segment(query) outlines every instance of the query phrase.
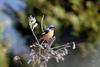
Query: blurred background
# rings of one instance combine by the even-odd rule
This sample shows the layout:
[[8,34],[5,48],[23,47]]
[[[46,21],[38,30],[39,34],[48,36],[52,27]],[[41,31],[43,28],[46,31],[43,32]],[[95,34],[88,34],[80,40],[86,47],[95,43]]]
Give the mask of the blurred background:
[[[51,24],[55,25],[56,29],[55,30],[55,34],[56,38],[55,45],[60,45],[65,44],[65,43],[74,41],[76,43],[77,47],[75,50],[69,50],[69,55],[65,56],[65,60],[62,62],[58,63],[54,60],[53,59],[48,62],[48,67],[90,67],[99,67],[100,65],[100,0],[0,0],[0,67],[32,67],[31,65],[25,64],[27,63],[23,60],[22,64],[13,60],[13,57],[17,55],[23,56],[26,57],[30,50],[28,47],[30,45],[35,41],[34,38],[34,37],[29,27],[28,22],[28,17],[31,15],[35,17],[36,17],[37,22],[39,25],[42,17],[44,14],[44,23],[47,27],[50,23]],[[39,26],[39,27],[35,29],[36,35],[39,36],[41,32],[40,27],[40,25]]]

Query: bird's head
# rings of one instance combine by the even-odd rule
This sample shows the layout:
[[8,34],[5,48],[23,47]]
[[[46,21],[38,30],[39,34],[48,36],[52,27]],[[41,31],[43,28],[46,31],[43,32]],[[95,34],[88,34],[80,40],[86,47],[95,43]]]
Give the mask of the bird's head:
[[56,27],[53,25],[49,25],[48,29],[49,28],[50,29],[54,29]]

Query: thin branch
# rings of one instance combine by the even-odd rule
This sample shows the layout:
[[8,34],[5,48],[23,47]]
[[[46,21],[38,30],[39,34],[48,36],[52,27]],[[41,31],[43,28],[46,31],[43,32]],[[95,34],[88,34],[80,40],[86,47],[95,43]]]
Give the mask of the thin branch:
[[56,38],[55,36],[53,37],[52,38],[50,44],[49,43],[48,48],[52,48],[51,47],[54,42]]
[[43,22],[44,18],[44,14],[41,20],[41,29],[43,33],[44,31],[44,26]]
[[38,44],[40,44],[33,30],[32,31],[34,36]]
[[55,49],[65,47],[72,47],[68,45],[70,44],[73,44],[75,49],[75,43],[73,42],[71,42],[60,46],[58,46],[51,49]]

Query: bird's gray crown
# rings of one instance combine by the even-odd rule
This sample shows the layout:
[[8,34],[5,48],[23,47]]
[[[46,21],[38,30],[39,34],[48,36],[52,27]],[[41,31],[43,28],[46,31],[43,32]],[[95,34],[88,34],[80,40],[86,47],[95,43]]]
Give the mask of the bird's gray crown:
[[49,25],[48,29],[49,28],[50,29],[54,29],[56,27],[53,25]]

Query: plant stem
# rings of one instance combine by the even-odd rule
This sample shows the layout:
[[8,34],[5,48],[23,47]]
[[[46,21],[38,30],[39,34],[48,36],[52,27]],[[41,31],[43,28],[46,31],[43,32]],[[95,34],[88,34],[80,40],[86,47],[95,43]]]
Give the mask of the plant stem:
[[43,24],[44,14],[41,20],[41,29],[43,33],[44,31],[44,25]]

